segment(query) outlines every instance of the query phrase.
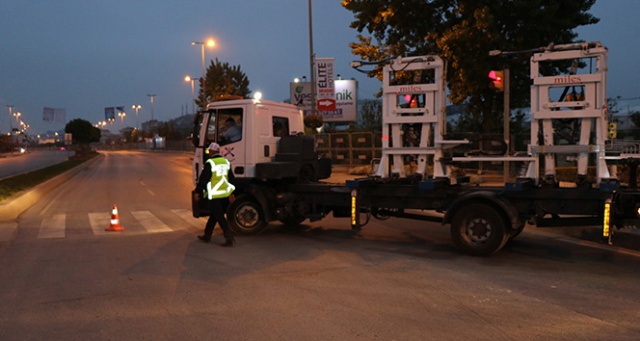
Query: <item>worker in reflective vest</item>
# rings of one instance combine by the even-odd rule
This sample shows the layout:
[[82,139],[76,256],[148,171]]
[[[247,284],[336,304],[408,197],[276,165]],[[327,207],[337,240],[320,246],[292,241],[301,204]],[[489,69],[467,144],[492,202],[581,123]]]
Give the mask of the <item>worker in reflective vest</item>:
[[233,173],[229,171],[231,167],[230,162],[219,154],[220,146],[216,143],[211,143],[208,150],[213,156],[206,162],[200,175],[194,194],[194,200],[199,201],[202,194],[208,199],[209,217],[204,230],[204,234],[197,237],[204,242],[210,242],[216,224],[219,223],[223,231],[225,242],[220,245],[229,247],[235,245],[235,240],[225,216],[224,207],[227,201],[233,199],[233,192],[235,188],[229,180],[233,178]]

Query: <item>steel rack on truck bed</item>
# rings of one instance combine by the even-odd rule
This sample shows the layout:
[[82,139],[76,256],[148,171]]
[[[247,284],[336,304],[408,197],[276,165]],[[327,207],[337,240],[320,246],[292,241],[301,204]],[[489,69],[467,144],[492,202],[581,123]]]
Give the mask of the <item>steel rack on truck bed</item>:
[[[597,42],[544,47],[531,56],[531,143],[525,156],[514,156],[507,153],[502,156],[447,156],[447,148],[468,142],[445,140],[445,63],[437,56],[398,58],[383,68],[383,151],[375,177],[347,181],[352,197],[352,227],[359,228],[362,222],[359,212],[365,211],[374,216],[392,216],[434,220],[433,216],[418,215],[407,210],[440,211],[442,224],[449,224],[453,243],[464,253],[481,256],[494,253],[519,234],[528,222],[540,226],[602,226],[604,238],[611,240],[611,227],[638,226],[640,194],[635,179],[639,154],[609,155],[605,151],[608,125],[606,89],[607,49]],[[527,162],[528,166],[525,176],[491,186],[472,184],[467,176],[455,177],[451,175],[451,165],[468,162]],[[556,164],[568,155],[577,160],[575,181],[567,187],[557,179]],[[556,120],[571,121],[580,133],[576,143],[559,142],[554,130]],[[569,74],[546,75],[541,73],[541,65],[565,61],[573,65]],[[616,164],[626,164],[631,172],[629,185],[623,186],[616,177]],[[406,140],[408,130],[418,135],[419,143]],[[417,166],[415,173],[408,172],[407,160],[413,160]],[[587,175],[589,166],[595,169],[595,179],[590,181]]]

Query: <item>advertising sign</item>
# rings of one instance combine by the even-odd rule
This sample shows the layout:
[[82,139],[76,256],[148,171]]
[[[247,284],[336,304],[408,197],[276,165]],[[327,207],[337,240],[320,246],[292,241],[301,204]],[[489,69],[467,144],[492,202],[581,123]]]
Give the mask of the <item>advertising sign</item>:
[[334,85],[334,58],[316,58],[315,61],[316,78],[317,90],[317,105],[318,111],[332,111],[336,110],[335,92]]
[[[323,116],[324,122],[355,122],[357,115],[357,81],[353,80],[335,80],[334,85],[334,90],[335,110],[321,110],[318,106],[318,113]],[[297,83],[290,83],[290,99],[291,103],[299,107],[306,114],[311,113],[311,100],[312,88],[310,82],[301,82]]]

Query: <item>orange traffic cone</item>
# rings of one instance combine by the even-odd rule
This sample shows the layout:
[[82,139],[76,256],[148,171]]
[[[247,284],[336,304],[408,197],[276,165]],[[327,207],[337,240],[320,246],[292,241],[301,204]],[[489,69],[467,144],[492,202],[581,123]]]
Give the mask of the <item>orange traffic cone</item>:
[[123,231],[124,227],[120,225],[119,220],[117,206],[114,204],[111,217],[110,226],[107,228],[105,228],[105,231]]

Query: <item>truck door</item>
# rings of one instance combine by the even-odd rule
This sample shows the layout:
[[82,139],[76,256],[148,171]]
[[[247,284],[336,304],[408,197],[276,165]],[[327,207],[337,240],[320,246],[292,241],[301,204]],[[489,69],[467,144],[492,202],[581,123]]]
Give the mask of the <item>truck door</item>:
[[[243,107],[233,107],[229,108],[221,108],[212,110],[209,116],[206,129],[206,137],[204,145],[205,149],[210,143],[215,142],[221,146],[220,151],[221,155],[231,162],[234,173],[238,177],[243,177],[246,166],[246,141],[247,141],[245,113]],[[213,155],[207,155],[205,150],[203,162]]]

